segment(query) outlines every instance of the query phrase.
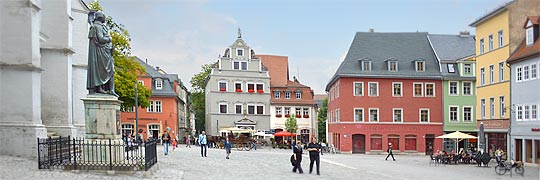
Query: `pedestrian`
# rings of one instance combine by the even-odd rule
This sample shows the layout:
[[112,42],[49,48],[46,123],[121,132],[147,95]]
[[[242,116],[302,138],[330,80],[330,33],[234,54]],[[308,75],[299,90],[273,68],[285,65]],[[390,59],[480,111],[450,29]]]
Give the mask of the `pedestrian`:
[[313,170],[313,166],[314,162],[316,163],[316,167],[317,175],[320,175],[320,157],[319,153],[321,152],[321,145],[317,142],[315,137],[312,137],[312,139],[310,143],[308,144],[307,149],[309,152],[310,162],[310,166],[309,173],[311,174]]
[[169,144],[171,139],[170,136],[167,131],[164,131],[163,135],[162,136],[162,140],[164,147],[164,155],[168,155],[168,150]]
[[[208,157],[206,156],[207,150],[207,146],[206,148],[207,140],[206,136],[205,131],[202,131],[198,138],[198,142],[201,147],[201,156],[204,157]],[[203,152],[204,150],[204,154]]]
[[301,143],[302,142],[298,141],[296,146],[293,147],[293,149],[294,155],[293,153],[294,161],[295,165],[292,171],[292,172],[296,173],[297,168],[300,174],[303,174],[303,170],[301,166],[302,156],[303,153]]
[[392,143],[389,143],[387,151],[388,154],[385,160],[389,159],[387,158],[391,156],[394,162],[395,160],[395,159],[393,155],[392,148]]
[[497,158],[497,162],[498,162],[502,161],[502,157],[504,152],[503,151],[501,148],[498,148],[496,152]]
[[226,152],[226,159],[229,159],[230,153],[231,155],[232,144],[230,142],[228,137],[227,137],[225,142],[224,144],[224,148]]
[[185,140],[186,144],[186,148],[187,147],[191,148],[191,144],[190,135],[187,135],[186,138],[186,142]]
[[173,152],[176,148],[177,144],[176,139],[173,139],[172,142],[172,150]]
[[257,141],[254,139],[253,141],[252,148],[255,150],[257,150]]

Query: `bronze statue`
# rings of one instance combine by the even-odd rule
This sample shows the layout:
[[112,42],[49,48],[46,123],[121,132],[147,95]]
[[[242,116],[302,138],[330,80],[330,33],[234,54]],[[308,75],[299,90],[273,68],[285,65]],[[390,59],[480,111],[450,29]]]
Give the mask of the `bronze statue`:
[[112,56],[114,51],[112,43],[112,39],[109,33],[109,29],[105,24],[105,15],[101,12],[97,12],[94,14],[95,18],[90,28],[88,37],[89,41],[88,67],[87,72],[87,89],[89,90],[89,94],[101,93],[102,94],[110,94],[118,97],[114,90],[114,61]]

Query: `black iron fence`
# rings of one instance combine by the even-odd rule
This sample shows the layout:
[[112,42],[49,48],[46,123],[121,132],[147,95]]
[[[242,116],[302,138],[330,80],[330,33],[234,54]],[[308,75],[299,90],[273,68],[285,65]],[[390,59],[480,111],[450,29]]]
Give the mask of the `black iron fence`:
[[69,137],[42,138],[38,138],[38,165],[39,169],[55,169],[78,170],[118,170],[122,171],[147,170],[157,163],[157,153],[156,140],[151,140],[140,143],[132,142],[126,143],[121,140],[113,140],[109,139],[105,140],[77,138],[73,138]]

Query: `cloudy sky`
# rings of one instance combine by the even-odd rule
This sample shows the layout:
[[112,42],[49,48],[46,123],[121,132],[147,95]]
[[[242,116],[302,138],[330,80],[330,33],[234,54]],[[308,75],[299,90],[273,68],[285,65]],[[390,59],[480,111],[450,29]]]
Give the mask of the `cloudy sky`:
[[[474,34],[474,29],[468,26],[471,22],[502,4],[508,0],[393,0],[362,1],[344,0],[276,0],[270,1],[262,0],[128,0],[99,0],[106,14],[112,16],[117,23],[124,24],[129,31],[132,41],[132,54],[148,60],[149,64],[160,67],[168,73],[177,73],[184,83],[191,89],[189,81],[193,75],[199,73],[201,65],[217,61],[217,57],[234,41],[237,35],[237,28],[241,28],[243,39],[259,54],[268,54],[289,56],[290,77],[296,76],[304,84],[312,87],[315,93],[324,93],[326,85],[344,57],[356,32],[365,32],[372,28],[377,32],[428,32],[434,34],[457,34],[461,31],[467,30]],[[83,0],[88,3],[94,0]]]

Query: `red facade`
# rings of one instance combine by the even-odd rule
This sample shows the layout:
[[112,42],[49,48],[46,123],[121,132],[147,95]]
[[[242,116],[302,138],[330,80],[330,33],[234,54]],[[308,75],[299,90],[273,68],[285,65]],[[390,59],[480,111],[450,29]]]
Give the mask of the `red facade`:
[[[343,153],[367,153],[374,154],[387,151],[388,143],[392,143],[395,152],[425,153],[429,154],[434,151],[442,148],[442,141],[434,137],[442,135],[443,121],[442,101],[443,97],[442,90],[442,81],[434,79],[398,79],[376,78],[340,78],[330,86],[328,109],[328,132],[330,142]],[[414,96],[414,84],[422,85],[422,96]],[[393,94],[394,83],[400,83],[401,96]],[[377,95],[370,96],[370,83],[376,83]],[[426,91],[433,91],[432,95],[426,96]],[[360,83],[364,83],[362,90],[358,89]],[[421,113],[425,114],[421,120]],[[357,83],[356,90],[355,96],[355,83]],[[429,114],[426,121],[426,114]],[[431,87],[426,90],[426,86]],[[371,111],[376,117],[371,115]]]

